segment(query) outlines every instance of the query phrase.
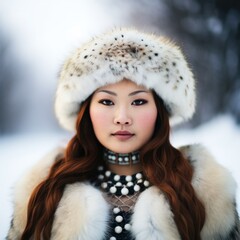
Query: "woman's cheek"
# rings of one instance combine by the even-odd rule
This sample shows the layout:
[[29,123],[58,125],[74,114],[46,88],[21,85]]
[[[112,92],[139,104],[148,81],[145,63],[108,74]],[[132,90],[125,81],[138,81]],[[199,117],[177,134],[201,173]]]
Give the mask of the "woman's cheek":
[[94,109],[90,110],[90,115],[92,122],[94,126],[99,126],[103,128],[104,128],[106,124],[107,125],[109,121],[109,117],[107,113],[106,115],[106,112],[101,109]]
[[138,115],[138,117],[137,117],[139,125],[146,128],[146,127],[149,128],[154,128],[155,126],[156,119],[157,115],[155,111],[147,111],[143,114]]

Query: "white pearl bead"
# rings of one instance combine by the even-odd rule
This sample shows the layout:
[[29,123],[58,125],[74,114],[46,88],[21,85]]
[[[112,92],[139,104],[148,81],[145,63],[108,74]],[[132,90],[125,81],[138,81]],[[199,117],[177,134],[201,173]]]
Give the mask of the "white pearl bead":
[[122,157],[119,157],[118,160],[120,162],[123,160]]
[[114,186],[110,188],[110,192],[114,194],[114,192],[115,194],[117,190],[116,187],[114,187]]
[[130,192],[129,191],[125,186],[124,189],[123,187],[121,191],[122,195],[126,195]]
[[136,156],[134,156],[136,155],[132,156],[132,160],[136,160]]
[[116,156],[112,156],[112,159],[115,160],[116,160]]
[[100,180],[104,179],[104,175],[99,175],[98,178]]
[[103,182],[101,185],[102,188],[106,189],[108,185],[106,182]]
[[136,176],[137,179],[141,179],[142,178],[142,174],[141,173],[137,173]]
[[132,176],[126,176],[125,180],[126,178],[126,182],[127,180],[128,182],[132,181]]
[[106,171],[105,174],[108,178],[111,174],[111,172],[110,171]]
[[114,185],[118,187],[122,186],[122,183],[121,182],[118,182]]
[[111,236],[109,240],[118,240],[116,238],[112,236],[112,238]]
[[117,207],[116,206],[113,210],[114,214],[116,214],[120,212],[120,209]]
[[100,171],[104,170],[103,169],[103,166],[99,166],[98,169]]
[[140,190],[140,186],[139,185],[135,185],[134,187],[134,191],[137,192]]
[[119,175],[115,175],[114,178],[115,181],[119,181],[120,180],[120,176]]
[[115,232],[119,234],[120,233],[122,232],[122,227],[121,226],[117,226],[116,228],[115,226]]
[[130,160],[128,159],[130,158],[126,157],[123,159],[127,162]]
[[149,181],[145,180],[144,182],[144,186],[147,187],[149,186]]
[[142,183],[143,181],[144,180],[140,179],[136,182],[138,183]]
[[126,185],[129,187],[133,186],[133,182],[128,182]]
[[117,215],[115,219],[117,223],[118,221],[119,223],[123,221],[123,217],[119,215],[118,216]]
[[131,229],[131,225],[129,224],[125,224],[124,229],[125,227],[125,230],[129,231]]

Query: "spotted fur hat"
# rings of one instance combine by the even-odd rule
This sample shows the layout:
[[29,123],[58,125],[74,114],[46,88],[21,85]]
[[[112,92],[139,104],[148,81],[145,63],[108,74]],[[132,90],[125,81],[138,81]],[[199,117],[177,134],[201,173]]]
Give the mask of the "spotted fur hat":
[[129,79],[138,84],[154,90],[163,100],[166,107],[169,113],[171,125],[191,118],[195,110],[195,83],[193,75],[180,49],[168,39],[152,34],[137,31],[136,29],[116,29],[112,31],[94,38],[90,41],[84,44],[71,55],[66,61],[61,71],[56,94],[55,109],[57,118],[62,126],[70,131],[74,131],[76,122],[77,115],[81,107],[81,103],[88,97],[98,88],[105,85],[115,83],[125,78]]

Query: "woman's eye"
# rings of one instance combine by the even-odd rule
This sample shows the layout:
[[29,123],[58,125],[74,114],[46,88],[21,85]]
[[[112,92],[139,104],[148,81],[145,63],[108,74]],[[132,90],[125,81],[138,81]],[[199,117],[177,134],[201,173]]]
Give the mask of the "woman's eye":
[[138,100],[134,100],[132,103],[132,105],[142,105],[148,102],[146,101],[148,100],[140,99],[136,99]]
[[103,99],[99,101],[100,104],[101,102],[101,104],[109,106],[109,105],[113,105],[113,102],[111,100],[105,99]]

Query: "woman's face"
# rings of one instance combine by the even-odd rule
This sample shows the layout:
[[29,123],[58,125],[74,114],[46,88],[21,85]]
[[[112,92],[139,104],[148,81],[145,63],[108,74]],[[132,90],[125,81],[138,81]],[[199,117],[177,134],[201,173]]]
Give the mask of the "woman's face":
[[102,87],[96,90],[91,100],[90,107],[90,116],[95,134],[98,140],[103,146],[112,151],[120,153],[127,153],[138,150],[149,141],[153,133],[157,116],[157,111],[152,92],[142,86],[137,85],[131,81],[125,79],[120,82]]

